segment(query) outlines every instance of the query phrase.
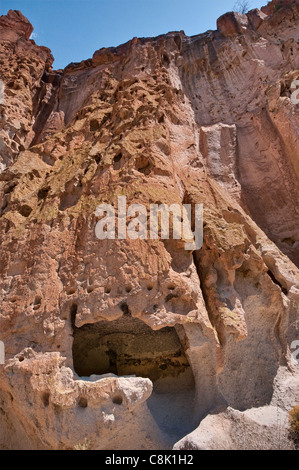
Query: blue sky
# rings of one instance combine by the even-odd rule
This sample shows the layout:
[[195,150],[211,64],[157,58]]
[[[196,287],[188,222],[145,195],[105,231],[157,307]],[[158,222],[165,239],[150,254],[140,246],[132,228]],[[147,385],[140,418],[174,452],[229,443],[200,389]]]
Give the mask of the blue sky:
[[[69,62],[77,62],[91,57],[96,49],[103,47],[116,46],[136,37],[149,37],[173,31],[184,30],[187,35],[194,35],[204,32],[209,29],[216,29],[216,19],[224,13],[233,9],[236,0],[91,0],[0,0],[0,14],[6,14],[9,9],[20,10],[30,20],[34,27],[34,38],[37,44],[49,47],[55,57],[54,68],[64,68]],[[249,0],[250,8],[258,8],[267,4],[267,0]]]

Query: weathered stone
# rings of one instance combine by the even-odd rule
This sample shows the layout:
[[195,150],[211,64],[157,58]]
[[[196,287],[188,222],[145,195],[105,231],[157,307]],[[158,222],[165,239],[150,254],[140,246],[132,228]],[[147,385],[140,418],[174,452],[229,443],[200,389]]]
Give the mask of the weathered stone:
[[[19,13],[10,13],[0,21],[1,78],[5,85],[5,102],[1,106],[0,249],[0,340],[5,343],[6,365],[0,365],[0,447],[15,449],[67,449],[84,446],[100,449],[171,449],[174,444],[199,448],[234,446],[241,428],[231,423],[245,419],[248,429],[260,430],[255,408],[273,419],[276,407],[286,413],[298,400],[298,368],[291,345],[299,338],[299,228],[298,106],[292,98],[292,83],[299,78],[298,2],[282,3],[282,7],[246,15],[229,14],[218,21],[218,30],[189,38],[181,31],[152,38],[134,39],[121,47],[97,50],[92,59],[69,65],[64,71],[53,71],[51,52],[29,40],[31,28]],[[118,205],[118,196],[126,196],[128,204],[204,204],[204,242],[201,250],[185,251],[183,240],[98,240],[94,234],[98,218],[94,211],[101,202]],[[206,424],[215,421],[231,430],[225,437],[222,431],[206,438]],[[278,20],[285,11],[286,22]]]
[[0,28],[8,28],[8,30],[15,30],[19,34],[24,36],[28,41],[33,31],[33,27],[26,17],[24,17],[20,11],[13,10],[9,10],[6,16],[2,15],[0,18]]
[[244,28],[248,27],[248,19],[247,15],[242,14],[234,12],[230,12],[220,17],[217,21],[217,28],[224,36],[231,37],[236,36],[242,34]]

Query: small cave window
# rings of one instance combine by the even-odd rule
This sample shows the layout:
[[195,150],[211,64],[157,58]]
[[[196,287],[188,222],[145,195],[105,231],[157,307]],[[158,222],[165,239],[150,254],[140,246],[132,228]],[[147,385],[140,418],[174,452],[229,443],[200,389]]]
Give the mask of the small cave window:
[[152,165],[152,164],[149,158],[144,156],[138,156],[136,160],[136,170],[145,175],[149,175],[151,173]]
[[87,399],[84,397],[80,397],[78,404],[79,407],[82,408],[87,408],[88,404]]
[[122,165],[122,154],[121,152],[119,153],[114,157],[113,162],[113,169],[117,171],[121,169]]
[[48,392],[44,392],[42,395],[42,401],[44,406],[47,407],[49,406],[50,397],[50,393]]
[[38,198],[39,202],[41,200],[45,200],[47,197],[50,190],[50,187],[43,187],[45,188],[41,188],[38,192]]
[[32,208],[26,204],[22,206],[19,210],[19,212],[23,217],[28,218],[30,215],[32,211]]

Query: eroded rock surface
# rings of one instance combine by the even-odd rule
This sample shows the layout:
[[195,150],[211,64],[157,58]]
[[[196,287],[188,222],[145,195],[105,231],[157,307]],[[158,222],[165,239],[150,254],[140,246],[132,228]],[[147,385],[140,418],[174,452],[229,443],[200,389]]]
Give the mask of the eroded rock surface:
[[[0,181],[0,339],[5,342],[6,364],[0,367],[0,448],[68,449],[83,445],[98,449],[169,449],[179,441],[177,448],[231,446],[240,428],[231,424],[246,411],[246,424],[254,422],[252,409],[280,410],[285,413],[298,402],[298,365],[292,356],[292,342],[299,339],[299,198],[298,105],[293,99],[293,81],[299,79],[299,10],[297,1],[282,1],[244,15],[229,13],[218,20],[218,29],[191,38],[178,31],[151,39],[135,39],[117,48],[101,49],[89,60],[67,66],[63,71],[52,71],[52,53],[29,39],[33,27],[18,11],[0,18],[0,60],[5,99],[1,106]],[[204,245],[199,251],[186,251],[181,240],[97,240],[95,208],[101,203],[113,204],[117,210],[118,196],[127,196],[127,204],[204,204]],[[225,439],[205,438],[206,420],[216,420],[231,428]]]

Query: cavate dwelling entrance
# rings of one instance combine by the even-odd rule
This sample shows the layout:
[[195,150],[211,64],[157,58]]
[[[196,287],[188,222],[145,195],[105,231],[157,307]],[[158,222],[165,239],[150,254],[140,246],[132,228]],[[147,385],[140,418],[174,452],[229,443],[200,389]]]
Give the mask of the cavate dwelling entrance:
[[175,328],[167,327],[157,331],[153,330],[142,321],[131,317],[125,316],[113,322],[103,321],[93,324],[86,324],[80,328],[74,327],[73,360],[75,372],[81,377],[88,377],[92,375],[114,374],[118,376],[126,376],[135,375],[139,377],[149,378],[153,382],[154,392],[147,402],[149,408],[159,427],[175,442],[193,430],[197,423],[192,423],[194,394],[195,390],[193,373]]

